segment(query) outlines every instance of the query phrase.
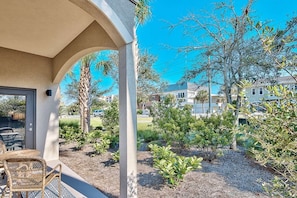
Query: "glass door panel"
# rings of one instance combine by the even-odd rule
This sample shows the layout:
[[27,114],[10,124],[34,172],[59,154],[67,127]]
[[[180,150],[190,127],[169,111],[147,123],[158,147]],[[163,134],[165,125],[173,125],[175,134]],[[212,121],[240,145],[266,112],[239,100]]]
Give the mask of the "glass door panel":
[[5,144],[8,150],[17,150],[25,148],[25,139],[26,133],[25,135],[26,117],[26,96],[22,95],[16,95],[0,94],[0,138]]

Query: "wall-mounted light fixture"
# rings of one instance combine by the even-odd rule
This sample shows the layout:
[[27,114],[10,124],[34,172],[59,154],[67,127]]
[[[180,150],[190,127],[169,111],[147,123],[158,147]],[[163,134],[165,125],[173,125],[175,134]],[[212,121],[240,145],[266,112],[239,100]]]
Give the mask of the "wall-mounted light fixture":
[[52,96],[52,90],[48,89],[47,91],[46,89],[46,95],[48,96]]

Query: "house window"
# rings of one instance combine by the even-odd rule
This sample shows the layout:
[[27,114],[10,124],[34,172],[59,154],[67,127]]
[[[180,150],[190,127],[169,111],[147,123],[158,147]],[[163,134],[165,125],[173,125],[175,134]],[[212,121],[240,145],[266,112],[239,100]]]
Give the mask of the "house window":
[[260,88],[260,92],[259,92],[261,96],[263,93],[263,88]]
[[252,89],[252,95],[255,95],[255,89]]

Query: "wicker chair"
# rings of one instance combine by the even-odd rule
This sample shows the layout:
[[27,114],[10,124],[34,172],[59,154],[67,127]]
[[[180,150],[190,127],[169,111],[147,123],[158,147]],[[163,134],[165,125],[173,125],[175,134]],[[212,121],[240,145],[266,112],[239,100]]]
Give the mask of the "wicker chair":
[[7,188],[2,192],[6,193],[8,187],[9,191],[9,197],[12,197],[14,192],[18,192],[19,194],[22,192],[26,192],[26,197],[28,197],[28,192],[33,191],[41,191],[41,197],[44,198],[44,194],[45,188],[53,179],[58,178],[58,193],[61,198],[61,164],[59,164],[50,171],[48,172],[46,171],[47,167],[45,160],[39,157],[29,157],[23,158],[11,158],[4,160],[4,167],[7,177]]

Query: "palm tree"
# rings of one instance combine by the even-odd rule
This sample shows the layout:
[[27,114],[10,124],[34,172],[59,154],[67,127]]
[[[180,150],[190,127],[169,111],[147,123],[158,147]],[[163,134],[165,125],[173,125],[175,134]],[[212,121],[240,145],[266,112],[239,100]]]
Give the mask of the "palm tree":
[[140,25],[145,23],[151,15],[152,14],[150,8],[149,3],[150,5],[150,0],[139,0],[135,8],[135,15],[137,24],[136,27],[136,29],[139,23]]
[[[84,133],[88,133],[90,130],[90,118],[91,96],[92,89],[91,82],[91,71],[92,61],[96,61],[98,53],[92,53],[83,57],[80,62],[80,71],[79,92],[79,99],[80,119],[80,124],[81,128]],[[111,65],[106,64],[102,65],[97,63],[95,66],[98,70],[103,67],[103,74],[106,76],[111,69]]]
[[202,106],[203,113],[205,113],[204,108],[204,104],[206,100],[207,102],[208,96],[208,92],[205,90],[202,90],[198,91],[194,99],[194,100],[199,101],[201,102]]
[[[80,72],[79,95],[80,118],[80,124],[82,131],[86,133],[90,131],[90,111],[91,101],[90,97],[91,93],[91,74],[90,70],[92,61],[95,61],[97,58],[97,53],[93,53],[83,57],[81,60]],[[151,14],[149,5],[150,1],[151,0],[139,0],[139,1],[136,6],[135,10],[135,14],[136,18],[138,24],[144,24],[144,23]],[[100,63],[102,64],[96,64],[96,68],[99,69],[103,66],[103,71],[104,75],[107,75],[112,69],[112,64],[104,64]]]

